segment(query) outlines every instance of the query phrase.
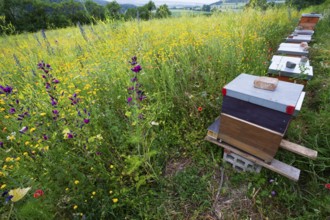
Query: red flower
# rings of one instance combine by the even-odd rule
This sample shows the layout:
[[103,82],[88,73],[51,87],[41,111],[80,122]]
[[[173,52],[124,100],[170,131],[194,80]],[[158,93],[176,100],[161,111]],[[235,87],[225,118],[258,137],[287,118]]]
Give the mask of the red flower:
[[204,109],[201,107],[202,106],[198,107],[198,111],[200,112]]
[[44,195],[44,194],[43,190],[39,189],[37,190],[36,190],[33,196],[35,197],[33,198],[38,198]]
[[325,183],[325,188],[329,189],[330,191],[330,183],[326,184]]

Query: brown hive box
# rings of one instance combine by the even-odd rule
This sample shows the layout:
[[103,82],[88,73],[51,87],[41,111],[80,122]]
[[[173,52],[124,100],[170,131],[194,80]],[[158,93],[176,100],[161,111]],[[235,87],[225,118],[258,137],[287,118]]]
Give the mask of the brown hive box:
[[272,161],[278,149],[292,117],[299,112],[304,96],[303,89],[303,85],[279,81],[276,87],[273,91],[254,87],[254,82],[260,77],[247,74],[241,74],[223,88],[223,96],[224,96],[218,137],[224,141],[236,147],[241,150],[259,158],[268,163]]

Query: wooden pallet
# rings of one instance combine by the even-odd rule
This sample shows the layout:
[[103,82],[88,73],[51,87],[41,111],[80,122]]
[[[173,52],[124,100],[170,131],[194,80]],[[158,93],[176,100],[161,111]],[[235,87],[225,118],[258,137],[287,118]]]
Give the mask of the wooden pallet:
[[[234,153],[247,159],[268,169],[278,173],[292,180],[297,181],[299,180],[300,170],[290,165],[284,163],[275,159],[272,160],[271,163],[267,163],[259,158],[233,146],[220,140],[219,135],[220,119],[219,116],[211,126],[209,126],[207,135],[205,138],[205,140],[217,145],[229,151]],[[317,155],[317,151],[312,150],[303,146],[290,142],[286,140],[282,140],[279,147],[305,157],[312,159],[316,159]]]

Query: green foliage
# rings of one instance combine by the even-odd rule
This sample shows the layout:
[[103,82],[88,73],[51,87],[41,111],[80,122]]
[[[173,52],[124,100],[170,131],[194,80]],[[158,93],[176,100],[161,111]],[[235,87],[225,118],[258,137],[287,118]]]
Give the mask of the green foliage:
[[166,4],[159,6],[156,11],[156,17],[159,18],[166,18],[170,16],[171,16],[171,12]]

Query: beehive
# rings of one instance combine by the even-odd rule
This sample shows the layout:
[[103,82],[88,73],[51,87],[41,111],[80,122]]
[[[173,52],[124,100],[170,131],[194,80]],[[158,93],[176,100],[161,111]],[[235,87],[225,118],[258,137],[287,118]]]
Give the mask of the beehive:
[[[290,79],[295,79],[310,80],[313,76],[313,68],[310,64],[309,59],[305,63],[303,58],[282,56],[276,55],[272,57],[271,64],[272,65],[269,66],[268,73],[273,75],[279,78],[284,79],[284,81],[290,81]],[[289,62],[296,64],[294,68],[288,68],[286,64]]]
[[223,88],[223,99],[220,128],[219,131],[219,138],[228,143],[246,152],[263,160],[267,163],[270,163],[278,150],[281,141],[286,131],[293,116],[299,112],[304,96],[303,89],[303,85],[280,81],[274,91],[266,90],[254,87],[254,81],[259,77],[247,74],[241,74]]
[[300,26],[304,29],[310,30],[314,30],[315,27],[321,17],[321,15],[319,14],[312,13],[310,14],[302,14],[302,15],[299,22],[299,26]]

